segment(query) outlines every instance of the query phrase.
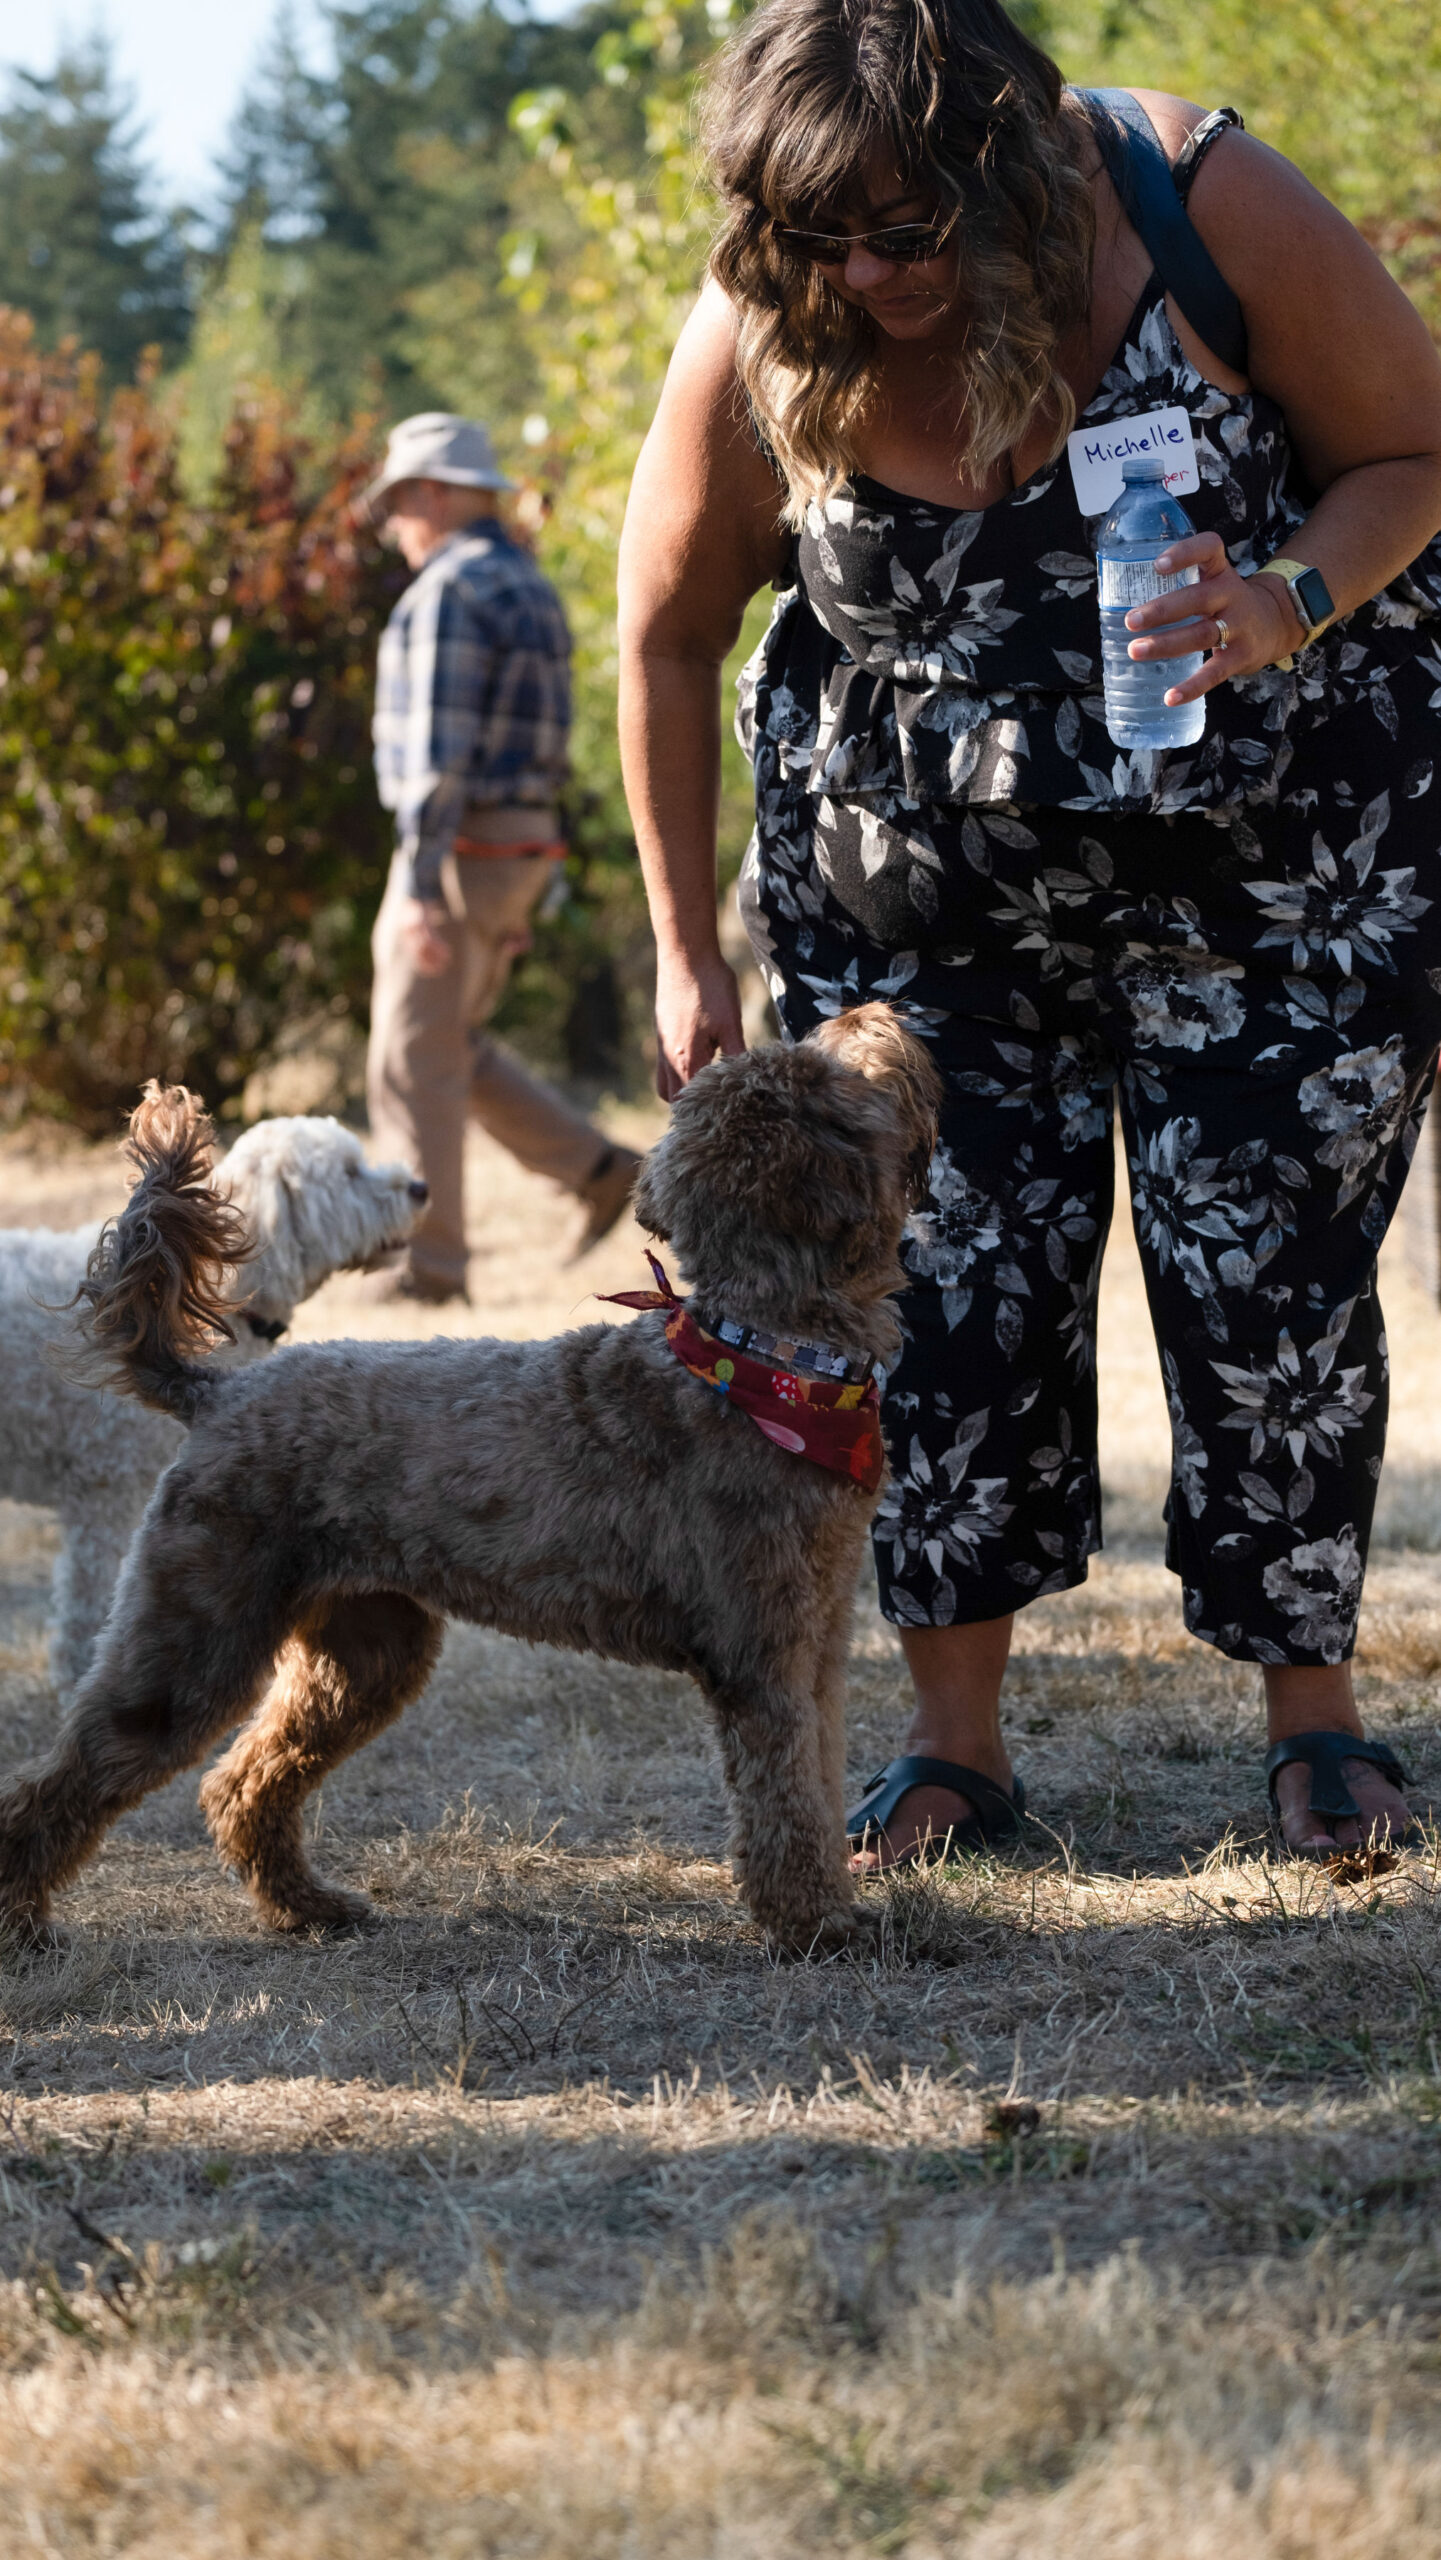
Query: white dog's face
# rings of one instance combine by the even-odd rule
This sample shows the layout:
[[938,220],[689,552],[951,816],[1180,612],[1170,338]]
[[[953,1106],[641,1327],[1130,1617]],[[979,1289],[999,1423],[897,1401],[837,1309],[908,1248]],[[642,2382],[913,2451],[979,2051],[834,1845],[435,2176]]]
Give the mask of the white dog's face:
[[243,1309],[253,1335],[288,1324],[292,1309],[337,1270],[372,1266],[406,1243],[426,1204],[427,1188],[405,1164],[371,1165],[357,1136],[331,1117],[281,1117],[260,1122],[241,1137],[215,1172],[214,1187],[236,1203],[251,1229],[259,1250],[234,1274],[234,1302]]

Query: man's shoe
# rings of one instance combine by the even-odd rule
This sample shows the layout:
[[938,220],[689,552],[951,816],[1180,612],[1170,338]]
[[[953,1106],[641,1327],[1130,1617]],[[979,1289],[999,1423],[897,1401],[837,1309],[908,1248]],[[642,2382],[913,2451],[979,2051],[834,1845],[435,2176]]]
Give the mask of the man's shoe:
[[611,1232],[626,1210],[644,1157],[623,1146],[607,1145],[577,1196],[587,1211],[585,1221],[568,1260],[574,1264]]
[[465,1285],[451,1282],[440,1276],[416,1271],[403,1261],[397,1265],[365,1273],[359,1284],[359,1291],[365,1303],[372,1305],[399,1303],[421,1303],[429,1305],[461,1305],[469,1302]]

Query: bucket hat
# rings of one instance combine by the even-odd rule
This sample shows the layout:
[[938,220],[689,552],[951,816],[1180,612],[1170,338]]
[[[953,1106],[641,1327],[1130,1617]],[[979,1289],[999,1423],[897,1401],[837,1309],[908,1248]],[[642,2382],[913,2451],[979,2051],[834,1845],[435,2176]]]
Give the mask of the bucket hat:
[[482,423],[453,413],[427,412],[403,420],[390,432],[383,468],[364,493],[367,506],[373,511],[387,490],[405,480],[423,478],[456,485],[496,491],[510,490],[516,485],[500,471],[489,431]]

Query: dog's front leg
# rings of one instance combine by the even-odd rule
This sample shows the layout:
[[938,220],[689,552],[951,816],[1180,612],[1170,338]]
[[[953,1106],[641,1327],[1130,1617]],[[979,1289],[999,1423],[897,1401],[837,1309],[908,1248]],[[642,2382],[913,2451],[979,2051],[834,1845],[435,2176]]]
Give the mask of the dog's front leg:
[[782,1678],[757,1670],[749,1678],[734,1673],[707,1685],[719,1726],[723,1763],[734,1810],[733,1854],[738,1883],[751,1910],[775,1942],[798,1953],[833,1945],[850,1936],[855,1924],[852,1885],[846,1862],[843,1822],[823,1769],[817,1696],[809,1678]]
[[444,1622],[400,1593],[379,1592],[329,1600],[306,1619],[280,1654],[274,1681],[257,1714],[202,1783],[200,1801],[220,1854],[247,1885],[268,1922],[280,1929],[345,1926],[368,1913],[366,1901],[317,1877],[307,1856],[302,1821],[305,1799],[331,1769],[397,1716],[424,1687],[440,1651]]
[[853,1575],[834,1604],[819,1647],[815,1673],[815,1703],[821,1781],[836,1822],[843,1827],[846,1807],[846,1699],[848,1666],[854,1614]]

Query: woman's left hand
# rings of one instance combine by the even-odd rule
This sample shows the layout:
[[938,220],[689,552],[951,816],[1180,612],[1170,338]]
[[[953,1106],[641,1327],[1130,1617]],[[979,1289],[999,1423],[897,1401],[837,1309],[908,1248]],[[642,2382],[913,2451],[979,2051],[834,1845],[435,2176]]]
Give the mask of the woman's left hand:
[[1139,664],[1194,654],[1198,646],[1209,651],[1198,673],[1166,692],[1168,707],[1195,701],[1224,682],[1255,673],[1292,653],[1306,637],[1281,580],[1263,576],[1244,578],[1232,565],[1219,534],[1209,531],[1178,540],[1156,558],[1155,568],[1167,576],[1196,565],[1200,582],[1171,590],[1126,614],[1126,629],[1135,636],[1127,654]]

